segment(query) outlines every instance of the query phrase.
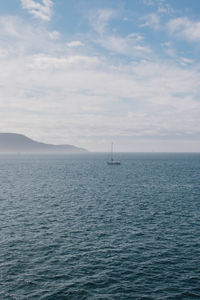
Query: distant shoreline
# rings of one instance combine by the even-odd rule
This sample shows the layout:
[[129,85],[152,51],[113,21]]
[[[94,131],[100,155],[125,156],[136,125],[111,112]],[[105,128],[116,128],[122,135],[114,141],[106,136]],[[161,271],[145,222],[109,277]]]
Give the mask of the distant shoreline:
[[88,151],[89,150],[72,145],[56,145],[43,143],[33,140],[26,136],[21,134],[13,133],[0,133],[0,153],[87,153]]

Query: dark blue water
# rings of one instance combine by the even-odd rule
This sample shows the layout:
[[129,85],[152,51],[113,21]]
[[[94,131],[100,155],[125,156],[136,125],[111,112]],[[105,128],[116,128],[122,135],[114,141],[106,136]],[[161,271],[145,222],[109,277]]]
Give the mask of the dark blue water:
[[86,154],[84,155],[0,155],[0,295],[0,299],[62,299],[77,300],[88,299],[92,300],[164,299],[200,299],[200,154],[121,154],[117,157],[123,163],[119,166],[107,166],[106,161],[107,156],[103,154]]

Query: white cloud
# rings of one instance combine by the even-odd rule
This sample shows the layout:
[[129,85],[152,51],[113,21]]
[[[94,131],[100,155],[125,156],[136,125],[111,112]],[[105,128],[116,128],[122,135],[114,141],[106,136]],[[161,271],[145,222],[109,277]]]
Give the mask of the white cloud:
[[179,57],[179,60],[182,65],[185,66],[189,64],[192,64],[194,61],[191,59],[184,57]]
[[5,58],[8,54],[8,50],[1,48],[0,49],[0,59]]
[[53,40],[59,39],[60,37],[60,33],[57,31],[52,31],[49,33],[49,37]]
[[43,2],[41,3],[36,0],[21,0],[21,2],[22,8],[27,9],[28,12],[34,17],[41,19],[45,21],[49,21],[51,18],[52,14],[52,10],[53,4],[52,0],[40,0]]
[[69,55],[65,57],[59,57],[41,54],[40,54],[32,56],[31,62],[27,65],[32,69],[34,70],[41,69],[57,69],[61,70],[74,66],[74,67],[78,66],[82,68],[86,68],[97,65],[99,61],[98,57],[94,56],[84,56],[77,55],[71,56]]
[[68,43],[67,42],[67,46],[71,48],[84,46],[84,44],[80,41],[72,41]]
[[145,5],[149,6],[153,6],[157,8],[157,13],[161,14],[172,13],[173,11],[172,7],[164,0],[142,0]]
[[104,33],[106,29],[111,18],[112,18],[117,15],[117,11],[116,11],[112,9],[100,9],[96,12],[92,12],[89,17],[90,22],[93,28],[97,33],[102,34]]
[[17,27],[18,27],[18,24],[22,22],[19,19],[19,18],[11,16],[0,16],[0,33],[1,37],[4,37],[3,41],[2,42],[5,40],[5,36],[6,37],[15,39],[20,38],[21,35]]
[[[132,58],[137,54],[141,59],[141,53],[149,53],[148,47],[144,46],[142,36],[133,34],[125,37],[117,35],[108,37],[104,46],[111,50],[128,55],[128,61],[122,60],[112,56],[102,57],[96,54],[86,53],[85,49],[73,47],[73,56],[71,49],[66,49],[66,42],[50,39],[48,31],[43,27],[34,28],[15,19],[10,18],[8,27],[5,18],[0,29],[0,37],[4,36],[8,37],[2,47],[7,51],[0,61],[0,109],[1,131],[14,131],[20,132],[39,140],[54,143],[69,143],[95,150],[105,150],[112,137],[118,137],[122,140],[127,138],[131,139],[148,137],[154,139],[161,137],[189,137],[200,134],[199,124],[200,104],[198,100],[200,75],[199,69],[192,66],[188,69],[170,61],[163,62],[152,56],[151,61],[136,61]],[[15,52],[5,47],[11,44]]]
[[170,3],[168,3],[164,0],[158,0],[158,13],[163,14],[167,14],[165,13],[169,14],[173,13],[174,10],[173,9],[169,4]]
[[165,52],[167,55],[173,58],[176,58],[177,56],[176,50],[172,47],[166,47]]
[[154,13],[147,15],[141,18],[141,20],[145,21],[144,22],[141,26],[142,27],[151,27],[156,30],[158,30],[160,27],[160,16],[157,14]]
[[167,27],[170,33],[173,34],[174,34],[190,42],[200,42],[200,21],[193,21],[186,17],[182,17],[174,19],[173,19],[168,22]]
[[63,44],[60,51],[65,51],[64,46],[63,48],[64,43],[62,43],[61,38],[57,38],[61,35],[56,31],[47,31],[47,29],[39,23],[36,23],[33,25],[24,21],[18,17],[12,16],[0,16],[0,28],[1,48],[6,50],[7,55],[11,55],[20,56],[32,53],[32,54],[36,53],[45,52],[43,53],[55,52],[59,51],[60,44]]
[[187,66],[186,65],[194,63],[194,60],[190,58],[185,57],[178,55],[177,51],[176,51],[175,47],[172,43],[168,42],[167,42],[160,44],[163,46],[164,50],[165,53],[173,59],[179,63],[183,66]]
[[[198,127],[200,108],[200,104],[192,99],[199,90],[199,83],[200,73],[193,71],[185,71],[180,68],[157,62],[147,63],[138,63],[131,66],[121,66],[117,71],[112,69],[108,62],[107,66],[103,65],[100,72],[93,64],[83,70],[82,58],[78,57],[57,58],[43,55],[39,57],[30,55],[26,60],[5,61],[1,63],[2,74],[0,77],[0,81],[3,86],[1,90],[1,113],[1,125],[7,127],[7,116],[11,115],[10,126],[21,129],[28,126],[34,133],[34,127],[40,125],[40,131],[48,138],[57,131],[61,132],[65,129],[69,138],[77,143],[80,135],[90,138],[97,136],[101,137],[103,132],[109,135],[130,136],[163,136],[190,133],[198,133]],[[76,68],[73,68],[73,63],[76,63]],[[93,60],[88,57],[86,61]],[[40,68],[44,62],[45,67]]]
[[142,58],[151,56],[152,53],[150,48],[142,43],[143,38],[139,35],[131,34],[125,37],[124,37],[117,35],[106,35],[102,38],[98,40],[98,43],[106,49],[118,54],[123,54],[129,57],[135,58],[137,57]]
[[153,0],[142,0],[144,4],[148,6],[152,6],[156,4],[155,3]]

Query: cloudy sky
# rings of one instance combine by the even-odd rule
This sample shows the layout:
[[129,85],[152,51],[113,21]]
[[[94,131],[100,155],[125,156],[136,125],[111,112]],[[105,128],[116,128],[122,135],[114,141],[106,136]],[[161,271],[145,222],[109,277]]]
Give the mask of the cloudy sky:
[[73,144],[94,151],[108,151],[112,141],[117,151],[200,151],[200,38],[200,1],[196,0],[47,0],[7,0],[0,3],[0,131],[21,133],[39,141],[57,144]]

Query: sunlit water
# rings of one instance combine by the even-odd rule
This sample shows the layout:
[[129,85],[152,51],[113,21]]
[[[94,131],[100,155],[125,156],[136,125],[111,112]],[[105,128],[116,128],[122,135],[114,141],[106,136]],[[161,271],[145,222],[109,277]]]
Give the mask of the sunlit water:
[[106,164],[107,154],[61,155],[1,155],[0,157],[0,295],[0,299],[62,299],[77,300],[88,299],[92,300],[165,299],[200,299],[200,154],[118,154],[116,159],[120,159],[122,164],[118,166],[110,166]]

